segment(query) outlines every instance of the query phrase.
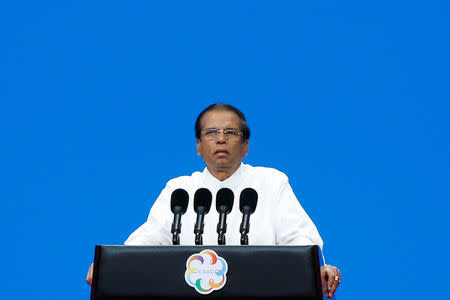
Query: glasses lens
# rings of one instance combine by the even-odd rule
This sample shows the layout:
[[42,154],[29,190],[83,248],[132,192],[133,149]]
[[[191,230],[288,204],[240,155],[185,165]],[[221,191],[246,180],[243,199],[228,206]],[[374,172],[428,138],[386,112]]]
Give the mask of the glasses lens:
[[226,129],[225,131],[224,129],[224,134],[227,136],[233,137],[234,136],[238,136],[238,131],[235,129]]
[[241,132],[236,129],[231,128],[223,130],[221,129],[220,129],[211,128],[204,131],[203,132],[204,136],[209,140],[213,140],[217,139],[220,135],[220,134],[222,131],[225,138],[234,140],[239,138]]

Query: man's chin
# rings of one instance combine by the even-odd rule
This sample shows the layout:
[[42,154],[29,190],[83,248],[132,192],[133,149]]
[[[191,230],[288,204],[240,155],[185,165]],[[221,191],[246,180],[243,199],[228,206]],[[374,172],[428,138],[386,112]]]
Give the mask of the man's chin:
[[214,165],[218,168],[227,168],[232,167],[233,164],[228,161],[224,159],[222,160],[216,160],[214,163]]
[[216,160],[223,159],[228,159],[230,155],[229,153],[223,152],[218,152],[220,153],[216,153],[214,156],[214,157]]
[[234,164],[231,164],[233,163],[228,160],[230,159],[225,158],[215,158],[213,161],[209,161],[209,165],[207,162],[207,165],[216,167],[226,167]]
[[215,168],[216,169],[221,169],[223,170],[228,169],[232,169],[236,167],[236,165],[239,165],[240,163],[241,162],[230,161],[230,159],[226,158],[222,158],[224,159],[215,159],[213,163],[212,161],[210,164],[210,166]]

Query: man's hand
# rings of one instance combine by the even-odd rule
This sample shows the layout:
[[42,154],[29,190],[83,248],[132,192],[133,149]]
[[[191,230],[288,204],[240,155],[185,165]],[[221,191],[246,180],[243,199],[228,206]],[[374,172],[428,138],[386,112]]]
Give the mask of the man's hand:
[[321,278],[323,295],[325,295],[329,298],[332,298],[334,296],[335,292],[341,281],[341,273],[338,268],[335,267],[330,265],[325,265],[321,267]]
[[86,278],[86,282],[90,285],[92,286],[93,269],[94,264],[92,263],[89,268]]

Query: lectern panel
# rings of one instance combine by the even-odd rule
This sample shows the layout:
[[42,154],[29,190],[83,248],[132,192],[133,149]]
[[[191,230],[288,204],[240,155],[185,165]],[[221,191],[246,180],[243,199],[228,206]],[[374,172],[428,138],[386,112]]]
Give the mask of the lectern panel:
[[318,246],[115,246],[97,245],[95,252],[93,284],[91,295],[91,300],[117,300],[126,299],[130,300],[161,299],[230,299],[234,298],[259,299],[277,298],[302,300],[311,299],[322,299],[320,276],[320,250]]

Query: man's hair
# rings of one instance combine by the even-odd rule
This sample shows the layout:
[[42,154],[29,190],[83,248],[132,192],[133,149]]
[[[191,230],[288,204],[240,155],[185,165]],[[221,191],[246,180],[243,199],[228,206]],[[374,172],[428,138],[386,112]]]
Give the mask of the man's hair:
[[242,135],[242,141],[248,140],[250,137],[250,130],[246,122],[246,119],[244,115],[240,110],[233,106],[229,104],[223,103],[216,103],[209,106],[202,111],[198,116],[195,123],[195,134],[197,139],[200,140],[201,138],[201,120],[205,113],[215,110],[228,111],[234,112],[241,120],[240,125],[240,130],[243,134]]

